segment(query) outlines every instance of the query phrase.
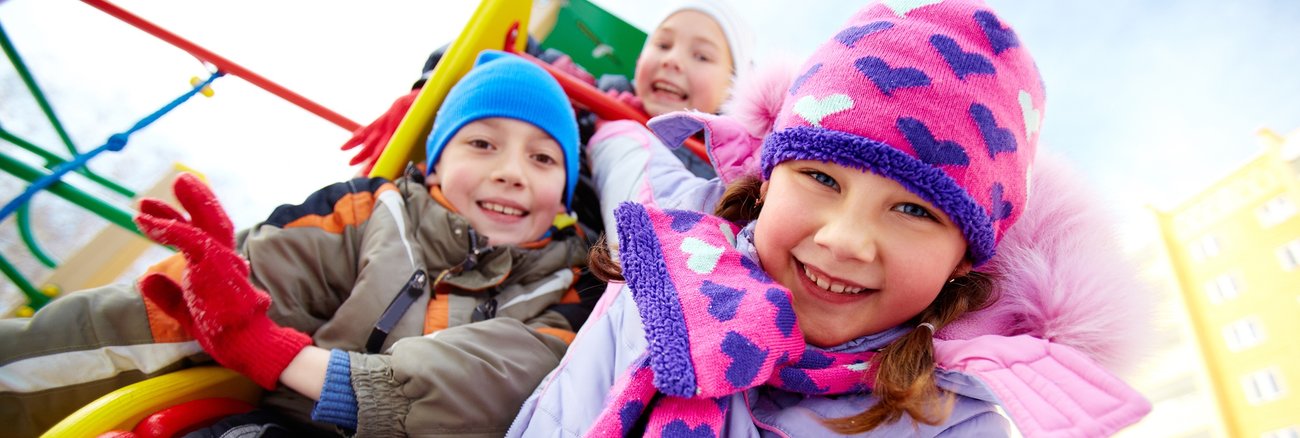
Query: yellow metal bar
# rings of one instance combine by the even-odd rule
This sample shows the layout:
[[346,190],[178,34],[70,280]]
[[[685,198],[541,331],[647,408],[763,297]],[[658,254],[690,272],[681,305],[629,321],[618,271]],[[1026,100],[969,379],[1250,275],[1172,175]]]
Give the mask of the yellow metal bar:
[[[424,160],[424,144],[437,110],[450,89],[472,66],[479,52],[488,49],[506,50],[521,53],[525,49],[531,4],[531,0],[483,0],[459,35],[451,44],[389,141],[369,176],[394,179],[400,175],[407,162]],[[507,42],[513,38],[513,47],[506,47]]]

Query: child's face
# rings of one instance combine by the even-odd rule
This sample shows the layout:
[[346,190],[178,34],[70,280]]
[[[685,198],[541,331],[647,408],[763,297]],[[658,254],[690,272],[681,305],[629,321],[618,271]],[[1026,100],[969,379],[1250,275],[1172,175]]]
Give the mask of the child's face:
[[932,303],[947,279],[970,269],[964,258],[966,242],[961,231],[946,215],[893,180],[843,166],[815,161],[789,161],[774,167],[770,180],[764,185],[765,195],[754,236],[760,262],[768,275],[792,291],[792,304],[808,343],[826,348],[891,328],[910,319]]
[[428,184],[440,184],[445,197],[459,213],[466,218],[476,231],[488,237],[491,245],[517,244],[536,240],[549,228],[556,216],[565,210],[562,199],[566,183],[566,172],[562,150],[556,141],[544,131],[529,123],[509,118],[486,118],[466,124],[448,142],[434,167]]
[[726,97],[731,84],[732,60],[729,46],[720,25],[706,14],[692,10],[683,10],[670,16],[649,36],[637,62],[634,78],[634,87],[648,114],[652,116],[685,109],[693,109],[708,113],[716,113]]

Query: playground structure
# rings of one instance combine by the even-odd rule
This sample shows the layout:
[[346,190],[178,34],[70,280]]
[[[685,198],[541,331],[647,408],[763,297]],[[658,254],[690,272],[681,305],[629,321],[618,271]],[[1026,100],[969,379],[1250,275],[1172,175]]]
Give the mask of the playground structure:
[[[216,79],[242,79],[349,132],[361,125],[240,65],[103,0],[83,0],[87,4],[189,54],[208,66],[213,75],[177,100],[144,119],[132,130],[112,136],[104,146],[90,152],[79,152],[32,74],[1,27],[0,35],[5,52],[63,144],[65,151],[39,146],[0,127],[0,138],[39,158],[25,161],[7,151],[0,151],[0,169],[30,184],[23,194],[13,199],[0,199],[7,207],[0,220],[10,215],[29,254],[0,253],[0,270],[28,302],[16,315],[27,316],[61,293],[103,285],[116,280],[152,244],[141,237],[131,222],[134,200],[143,195],[168,199],[171,174],[161,176],[161,188],[140,193],[94,173],[85,165],[101,152],[131,153],[126,144],[130,134],[151,122],[166,123],[165,113],[178,105]],[[607,73],[630,76],[645,33],[586,1],[542,2],[485,2],[479,8],[524,9],[537,17],[528,33],[544,47],[560,49],[597,77]],[[396,177],[409,160],[422,161],[422,145],[434,113],[450,85],[468,70],[476,52],[487,47],[521,52],[524,39],[514,30],[515,45],[507,47],[512,29],[500,29],[470,21],[457,41],[466,41],[468,36],[495,34],[474,47],[457,43],[436,71],[390,141],[371,176]],[[27,200],[50,193],[109,223],[95,240],[67,258],[58,257],[43,248],[31,230],[31,216]],[[552,69],[574,101],[607,119],[633,119],[645,122],[646,115],[601,95],[597,89]],[[86,181],[111,191],[111,197],[82,189]],[[12,256],[26,257],[26,275],[11,262]],[[49,272],[33,274],[31,259],[40,262]],[[80,185],[70,184],[61,176],[77,172]]]
[[[90,171],[85,164],[101,152],[125,150],[130,134],[151,124],[195,94],[208,93],[206,86],[222,76],[237,76],[350,132],[362,126],[233,62],[103,0],[81,1],[185,51],[215,69],[207,80],[192,80],[193,89],[140,121],[128,131],[111,136],[103,146],[83,153],[75,146],[13,44],[0,26],[0,44],[65,146],[68,155],[50,151],[0,128],[0,137],[45,161],[37,168],[0,151],[0,169],[31,184],[14,199],[0,199],[5,205],[0,220],[12,213],[23,241],[31,254],[54,272],[42,281],[28,280],[0,253],[0,270],[29,300],[18,316],[28,315],[62,293],[104,284],[118,277],[151,242],[142,238],[132,222],[135,199],[141,196],[169,199],[170,174],[155,188],[137,193]],[[532,36],[542,47],[559,49],[594,75],[619,74],[630,77],[646,33],[585,0],[547,1],[535,5],[529,0],[484,0],[449,47],[390,139],[369,176],[397,177],[409,161],[423,161],[423,144],[437,109],[451,86],[469,70],[477,53],[488,48],[510,51],[538,63],[556,77],[575,104],[606,120],[629,119],[645,122],[647,115],[608,97],[594,87],[522,52],[527,37]],[[135,430],[138,436],[170,436],[198,423],[251,408],[260,395],[260,389],[242,376],[220,367],[198,367],[158,377],[115,391],[82,408],[46,432],[45,436],[95,436],[111,430]],[[31,234],[28,200],[41,193],[51,193],[108,221],[111,225],[82,252],[60,263],[47,253]],[[128,200],[130,206],[96,196],[62,180],[67,173],[76,173]],[[697,155],[705,156],[701,145],[697,141],[688,145]]]

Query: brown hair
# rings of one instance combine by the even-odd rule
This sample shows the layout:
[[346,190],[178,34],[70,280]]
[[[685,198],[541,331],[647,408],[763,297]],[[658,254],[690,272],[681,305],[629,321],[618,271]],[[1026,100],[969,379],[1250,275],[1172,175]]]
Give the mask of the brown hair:
[[[936,425],[946,420],[952,407],[953,394],[937,387],[934,379],[933,334],[929,328],[918,327],[882,349],[872,361],[876,376],[872,391],[878,402],[861,413],[850,417],[822,420],[829,429],[846,434],[861,433],[901,419],[904,414],[923,424]],[[985,274],[971,272],[945,284],[933,302],[908,323],[915,325],[930,323],[938,330],[967,312],[981,309],[993,300],[992,279]],[[743,177],[728,186],[713,214],[731,221],[744,223],[756,219],[761,209],[761,181],[755,177]],[[602,236],[590,253],[589,264],[592,272],[604,281],[622,281],[621,268],[612,258]]]

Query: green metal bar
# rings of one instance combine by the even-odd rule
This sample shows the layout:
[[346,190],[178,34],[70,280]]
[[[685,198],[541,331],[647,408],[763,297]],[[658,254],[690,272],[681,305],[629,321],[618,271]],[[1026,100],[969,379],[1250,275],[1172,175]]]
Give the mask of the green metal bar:
[[[47,187],[48,191],[91,211],[110,222],[143,236],[136,227],[132,220],[133,214],[125,210],[105,202],[63,181],[58,181]],[[29,182],[33,182],[47,174],[41,170],[21,162],[4,154],[0,154],[0,170],[4,170]]]
[[9,261],[0,254],[0,272],[2,272],[28,297],[28,305],[33,309],[38,309],[49,302],[51,298],[37,290],[31,283],[27,281]]
[[[0,45],[15,68],[60,138],[72,156],[76,156],[79,152],[54,112],[52,107],[40,89],[34,78],[14,47],[1,25],[0,28]],[[97,175],[86,166],[75,170],[106,187],[127,197],[135,197],[134,193],[126,188],[111,182]]]
[[30,212],[29,203],[25,203],[19,206],[16,213],[18,228],[22,239],[32,253],[41,263],[50,268],[54,268],[59,264],[51,257],[50,257],[36,241],[31,231],[30,222]]
[[[45,168],[52,169],[67,161],[64,158],[50,152],[43,148],[14,135],[0,126],[0,139],[3,139],[39,156],[46,161]],[[82,172],[87,178],[129,198],[135,198],[134,191],[119,185],[96,174],[88,172]]]
[[52,168],[65,161],[64,158],[46,150],[46,149],[29,142],[11,133],[0,125],[0,138],[16,145],[30,152],[39,156],[46,161],[45,167]]

